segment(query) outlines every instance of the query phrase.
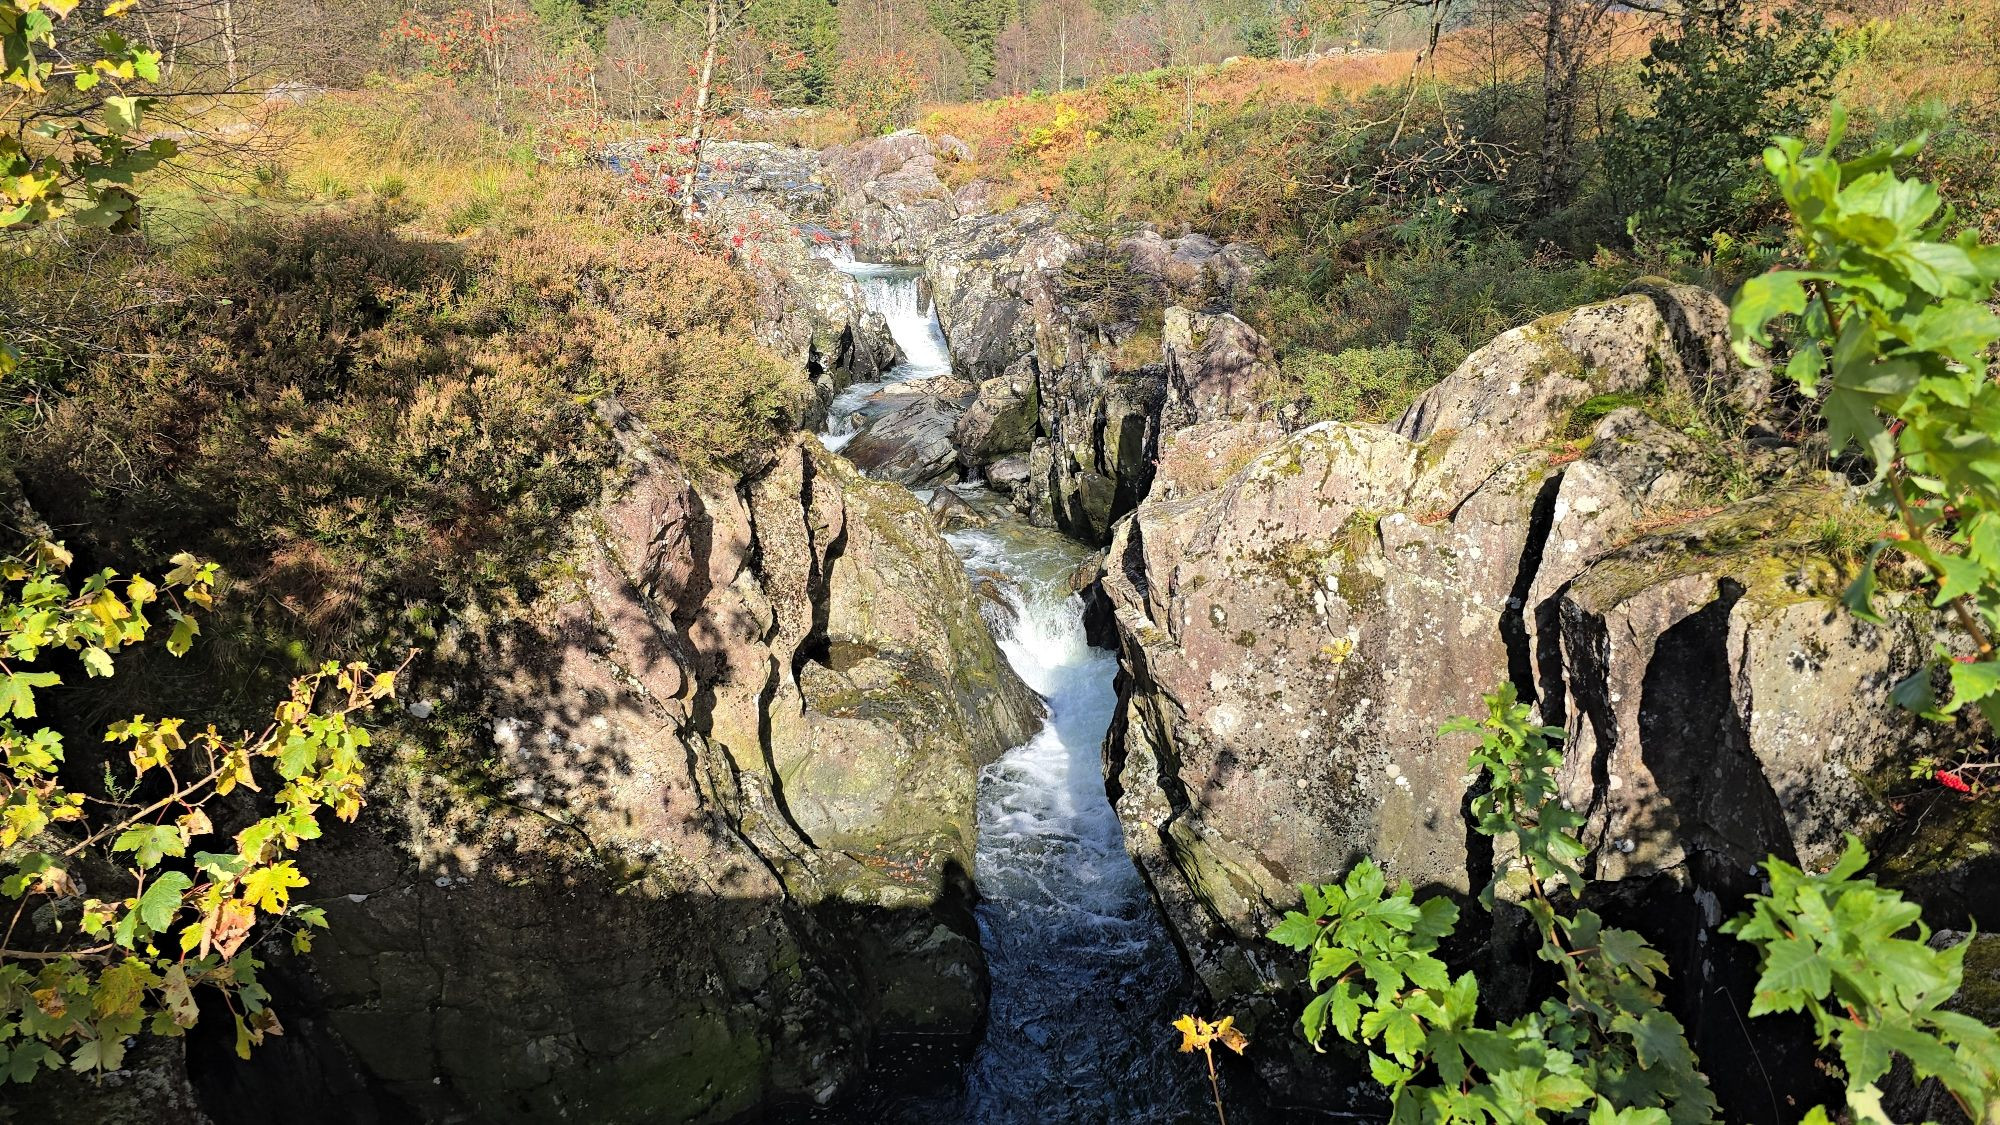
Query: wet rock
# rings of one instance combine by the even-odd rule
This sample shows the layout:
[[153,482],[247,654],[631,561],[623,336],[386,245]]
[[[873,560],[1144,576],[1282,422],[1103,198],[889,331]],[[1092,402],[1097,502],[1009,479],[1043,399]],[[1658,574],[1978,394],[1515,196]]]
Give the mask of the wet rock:
[[1040,336],[1052,330],[1060,309],[1055,276],[1077,251],[1076,243],[1061,231],[1056,215],[1044,206],[1030,206],[999,214],[969,216],[932,234],[923,255],[941,326],[953,349],[955,367],[978,382],[1013,374],[1024,359],[1038,354]]
[[940,531],[947,532],[973,527],[984,527],[989,521],[958,495],[949,489],[939,489],[925,506],[933,521]]
[[841,451],[852,463],[874,477],[913,487],[925,487],[957,481],[959,474],[959,457],[953,438],[963,411],[952,403],[927,395],[877,418],[867,429]]
[[987,485],[995,491],[1008,496],[1013,496],[1026,485],[1030,470],[1027,458],[1018,455],[1001,458],[985,467],[985,478]]

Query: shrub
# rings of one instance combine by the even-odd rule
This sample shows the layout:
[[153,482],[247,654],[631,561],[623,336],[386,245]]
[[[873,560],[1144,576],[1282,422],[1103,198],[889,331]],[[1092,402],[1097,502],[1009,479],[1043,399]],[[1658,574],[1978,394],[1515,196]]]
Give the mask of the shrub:
[[[146,304],[82,325],[29,359],[33,391],[16,412],[18,475],[46,515],[86,529],[89,548],[111,559],[136,559],[169,542],[215,557],[256,593],[237,604],[258,607],[239,639],[290,668],[295,651],[380,644],[401,634],[408,607],[530,597],[573,512],[596,498],[615,451],[589,404],[602,396],[623,397],[690,468],[754,464],[797,425],[804,376],[754,341],[752,286],[720,256],[678,239],[638,233],[648,213],[618,198],[607,181],[580,175],[522,178],[483,231],[458,242],[439,241],[360,204],[290,216],[253,211],[167,253],[127,244],[115,259],[82,252],[69,266],[11,275],[11,305],[30,306],[51,287],[120,283],[153,295]],[[428,200],[434,171],[413,167],[405,197]]]
[[1404,345],[1394,344],[1376,348],[1349,348],[1336,354],[1308,351],[1286,356],[1280,366],[1289,391],[1305,399],[1309,422],[1329,420],[1383,422],[1395,419],[1422,388],[1424,361],[1415,351]]
[[1641,66],[1640,83],[1651,96],[1650,114],[1641,117],[1621,107],[1605,143],[1611,194],[1631,217],[1629,230],[1636,236],[1686,245],[1718,231],[1740,231],[1756,224],[1760,208],[1770,199],[1767,182],[1753,174],[1753,161],[1773,134],[1796,132],[1814,117],[1826,96],[1833,72],[1835,39],[1815,9],[1790,4],[1768,17],[1730,7],[1713,10],[1691,6],[1671,33],[1655,37]]

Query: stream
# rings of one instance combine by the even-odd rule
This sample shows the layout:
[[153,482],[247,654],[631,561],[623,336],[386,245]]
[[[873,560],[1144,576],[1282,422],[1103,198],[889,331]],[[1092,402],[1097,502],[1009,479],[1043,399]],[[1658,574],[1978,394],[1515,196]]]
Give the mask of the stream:
[[[869,1120],[1007,1125],[1018,1122],[1172,1122],[1213,1120],[1199,1061],[1178,1055],[1170,1021],[1190,1004],[1193,986],[1146,887],[1125,849],[1102,773],[1101,745],[1116,708],[1116,657],[1086,643],[1082,601],[1070,591],[1070,574],[1091,553],[1082,543],[1026,523],[997,495],[976,484],[953,487],[987,522],[945,536],[974,579],[994,593],[988,617],[1002,651],[1020,677],[1047,701],[1048,715],[1039,733],[986,768],[979,779],[975,879],[981,895],[977,916],[992,985],[988,1025],[958,1092],[879,1109]],[[952,359],[936,315],[924,300],[919,271],[830,256],[836,267],[858,279],[870,309],[883,315],[905,360],[882,381],[851,386],[834,401],[822,443],[840,450],[875,416],[908,400],[893,386],[950,372]]]

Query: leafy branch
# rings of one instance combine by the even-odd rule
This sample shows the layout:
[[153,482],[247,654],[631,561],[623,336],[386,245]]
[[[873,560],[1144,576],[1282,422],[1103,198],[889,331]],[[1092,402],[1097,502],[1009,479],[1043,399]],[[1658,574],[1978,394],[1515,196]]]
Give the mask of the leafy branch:
[[1860,445],[1873,467],[1877,503],[1896,518],[1898,527],[1875,546],[1845,601],[1864,620],[1879,622],[1877,564],[1892,549],[1917,560],[1929,576],[1934,606],[1951,612],[1973,645],[1971,656],[1956,660],[1941,646],[1937,658],[1949,666],[1950,698],[1934,701],[1928,669],[1897,685],[1895,700],[1932,718],[1946,718],[1970,703],[2000,722],[2000,466],[2000,390],[1988,376],[1989,353],[2000,336],[2000,319],[1988,305],[2000,276],[2000,248],[1983,244],[1970,229],[1948,239],[1956,217],[1931,184],[1897,176],[1893,166],[1921,150],[1922,139],[1843,162],[1833,155],[1843,136],[1845,116],[1836,105],[1827,145],[1812,154],[1796,139],[1780,138],[1765,152],[1765,162],[1791,210],[1802,259],[1797,268],[1777,270],[1746,282],[1736,300],[1730,320],[1737,354],[1750,364],[1763,362],[1757,350],[1783,341],[1789,352],[1786,375],[1819,401],[1834,452]]
[[1407,881],[1389,895],[1380,869],[1364,858],[1340,885],[1302,888],[1306,912],[1289,912],[1269,937],[1310,955],[1308,985],[1317,992],[1300,1019],[1308,1040],[1317,1048],[1328,1029],[1369,1049],[1370,1073],[1390,1091],[1394,1122],[1520,1123],[1573,1115],[1596,1122],[1652,1125],[1713,1122],[1717,1109],[1679,1021],[1661,1007],[1658,979],[1666,973],[1665,959],[1635,932],[1607,927],[1591,910],[1564,910],[1556,896],[1580,888],[1583,847],[1572,833],[1582,820],[1556,800],[1555,771],[1561,765],[1560,730],[1534,725],[1510,683],[1486,697],[1487,718],[1452,720],[1443,731],[1480,735],[1469,765],[1484,775],[1488,788],[1474,800],[1475,827],[1484,835],[1513,837],[1517,858],[1501,863],[1479,900],[1490,909],[1497,888],[1516,888],[1541,937],[1540,958],[1557,966],[1563,992],[1516,1021],[1479,1026],[1479,981],[1469,971],[1453,978],[1435,950],[1455,929],[1459,909],[1444,897],[1417,902]]
[[[1989,1125],[2000,1112],[2000,1034],[1972,1017],[1940,1007],[1959,991],[1969,941],[1934,950],[1918,906],[1867,878],[1855,878],[1870,858],[1858,839],[1850,835],[1843,856],[1829,871],[1814,875],[1774,858],[1765,864],[1771,893],[1752,897],[1752,911],[1725,923],[1722,931],[1759,946],[1761,971],[1749,1015],[1804,1011],[1812,1020],[1820,1047],[1835,1047],[1846,1075],[1848,1108],[1855,1122],[1888,1124],[1876,1082],[1888,1073],[1895,1055],[1907,1057],[1919,1079],[1938,1078],[1970,1121]],[[1815,1108],[1805,1125],[1828,1125],[1825,1108]]]
[[[103,570],[73,588],[63,577],[74,559],[61,545],[44,540],[0,563],[0,827],[0,895],[18,902],[0,936],[0,1081],[26,1082],[42,1069],[106,1070],[118,1067],[133,1034],[180,1035],[197,1020],[196,989],[214,988],[234,1015],[239,1054],[281,1028],[256,977],[260,936],[289,932],[296,951],[311,948],[310,929],[325,926],[324,912],[291,897],[308,882],[290,856],[321,833],[321,813],[352,821],[362,805],[369,734],[351,718],[394,692],[397,670],[373,675],[365,665],[328,663],[297,679],[262,731],[230,739],[213,727],[191,732],[184,719],[136,717],[110,725],[103,741],[122,748],[130,773],[97,798],[65,786],[60,774],[65,757],[62,734],[38,723],[38,693],[61,685],[61,673],[41,669],[53,653],[72,653],[90,678],[112,676],[117,655],[155,631],[149,607],[170,624],[167,651],[182,656],[200,631],[194,613],[211,605],[217,567],[182,554],[160,582]],[[227,837],[217,828],[218,800],[237,792],[260,793],[275,784],[262,815]],[[21,924],[39,913],[52,921],[29,934]],[[238,819],[246,807],[239,799],[229,810]],[[92,881],[114,889],[101,899]]]
[[[58,25],[73,18],[82,0],[0,0],[0,86],[6,87],[7,115],[18,127],[0,134],[0,234],[18,234],[50,221],[66,220],[88,227],[119,230],[131,229],[139,214],[134,179],[177,153],[175,142],[161,137],[139,143],[142,122],[156,101],[127,90],[160,80],[161,55],[127,39],[108,24],[136,8],[138,0],[103,0],[95,20],[75,19],[101,26],[100,33],[82,42],[58,42]],[[11,373],[20,356],[7,341],[0,341],[0,377]],[[70,39],[88,37],[87,29]]]

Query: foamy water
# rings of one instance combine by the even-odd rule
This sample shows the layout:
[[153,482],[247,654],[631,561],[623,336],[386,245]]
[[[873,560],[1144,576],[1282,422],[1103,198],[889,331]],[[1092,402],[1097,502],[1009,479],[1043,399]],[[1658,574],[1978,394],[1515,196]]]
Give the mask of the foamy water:
[[949,374],[952,368],[949,347],[933,304],[923,294],[920,271],[914,268],[856,261],[844,244],[831,244],[814,250],[837,269],[856,280],[868,309],[883,316],[903,360],[880,380],[850,385],[829,406],[827,428],[820,439],[828,449],[838,451],[855,438],[876,396],[891,384]]
[[1086,554],[1080,545],[1051,532],[1005,523],[946,536],[973,573],[995,579],[1012,613],[996,615],[995,638],[1017,674],[1048,701],[1049,718],[1035,737],[986,768],[980,780],[975,877],[983,899],[977,911],[992,984],[988,1031],[968,1072],[964,1121],[988,1123],[1064,1121],[1161,1122],[1198,1118],[1203,1107],[1194,1070],[1172,1052],[1171,1018],[1190,985],[1145,886],[1126,852],[1102,774],[1101,746],[1116,708],[1116,658],[1086,643],[1081,600],[1068,591],[1068,575]]
[[[1087,644],[1082,602],[1069,590],[1069,576],[1088,553],[1081,543],[1021,521],[989,492],[969,485],[957,491],[991,520],[988,526],[945,536],[971,573],[994,589],[1006,608],[988,614],[996,640],[1010,665],[1049,705],[1039,733],[984,769],[978,782],[975,878],[981,897],[977,913],[991,984],[989,1023],[958,1095],[888,1111],[876,1121],[1002,1125],[1054,1122],[1175,1123],[1213,1120],[1200,1065],[1176,1054],[1170,1020],[1192,1002],[1193,985],[1124,844],[1102,773],[1102,744],[1117,707],[1115,655]],[[884,315],[906,360],[882,382],[850,386],[832,405],[822,443],[839,451],[884,404],[880,392],[889,384],[948,373],[951,355],[933,309],[923,301],[918,271],[859,262],[835,246],[820,252],[859,281],[870,308]]]

